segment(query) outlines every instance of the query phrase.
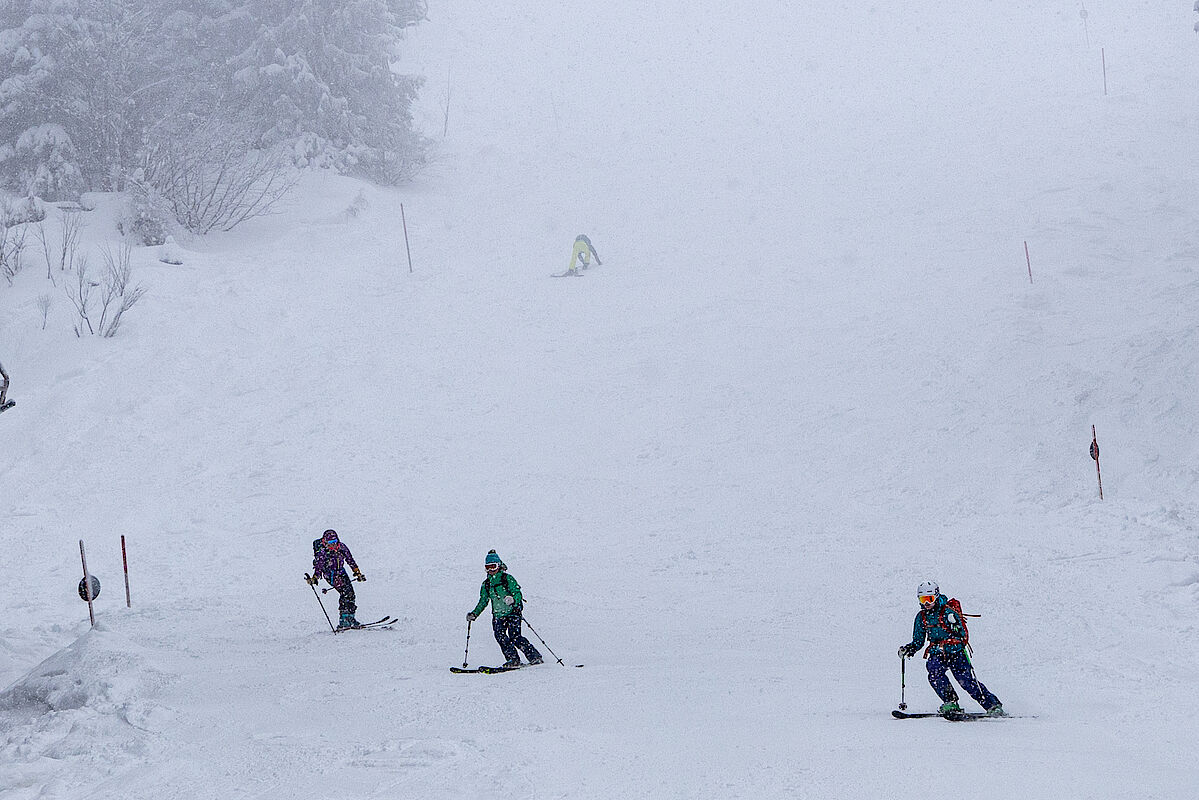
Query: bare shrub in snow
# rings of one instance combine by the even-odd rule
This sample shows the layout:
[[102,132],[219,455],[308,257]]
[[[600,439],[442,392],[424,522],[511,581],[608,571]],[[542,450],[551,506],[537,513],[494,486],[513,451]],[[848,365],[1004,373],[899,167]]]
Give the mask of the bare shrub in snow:
[[[76,274],[77,279],[73,287],[64,287],[65,293],[76,310],[82,324],[86,326],[88,333],[94,335],[95,331],[90,320],[92,291],[99,284],[91,280],[88,274],[88,266],[86,258],[81,258],[78,263]],[[83,331],[80,323],[76,323],[73,327],[77,337],[81,337]]]
[[[76,336],[81,337],[85,328],[89,335],[97,334],[109,339],[117,333],[124,315],[146,292],[141,285],[131,286],[131,246],[125,241],[114,250],[108,246],[102,247],[102,256],[105,266],[99,280],[95,280],[90,273],[86,259],[79,259],[75,283],[65,290],[81,321],[73,326]],[[98,290],[98,320],[94,325],[92,319],[96,315],[95,296]]]
[[101,310],[98,326],[99,333],[105,338],[110,338],[116,334],[124,314],[141,298],[146,290],[140,285],[130,287],[131,273],[131,258],[132,246],[127,242],[122,242],[115,251],[108,246],[102,247],[102,256],[106,265],[100,286],[100,304]]
[[20,272],[23,267],[23,252],[26,244],[27,226],[23,224],[13,224],[14,218],[8,205],[0,203],[0,272],[11,287],[15,275]]
[[44,220],[39,220],[34,230],[35,239],[40,243],[47,269],[47,278],[55,285],[57,284],[53,277],[52,267],[55,262],[54,245],[45,228]]
[[45,330],[49,312],[52,306],[52,297],[48,294],[40,294],[37,299],[37,306],[42,318],[41,330]]
[[185,137],[165,137],[148,146],[143,165],[140,192],[157,194],[179,223],[191,233],[205,234],[215,229],[227,231],[247,220],[267,213],[295,185],[298,174],[278,152],[251,149],[226,127],[213,123],[201,127]]
[[62,221],[60,231],[59,263],[60,271],[66,271],[75,267],[80,233],[82,229],[83,222],[79,211],[65,211],[62,216]]

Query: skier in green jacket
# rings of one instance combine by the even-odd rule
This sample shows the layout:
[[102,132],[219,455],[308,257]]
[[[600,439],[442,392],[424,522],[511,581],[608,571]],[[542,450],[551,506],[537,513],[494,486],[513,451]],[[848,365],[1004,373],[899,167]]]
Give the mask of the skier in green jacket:
[[490,602],[492,609],[492,623],[494,635],[506,660],[503,667],[518,667],[521,663],[518,651],[523,652],[530,665],[543,663],[543,657],[521,632],[522,622],[523,600],[519,584],[507,571],[507,567],[494,550],[490,550],[485,559],[485,568],[487,575],[481,585],[479,602],[475,608],[467,614],[468,620],[474,622]]

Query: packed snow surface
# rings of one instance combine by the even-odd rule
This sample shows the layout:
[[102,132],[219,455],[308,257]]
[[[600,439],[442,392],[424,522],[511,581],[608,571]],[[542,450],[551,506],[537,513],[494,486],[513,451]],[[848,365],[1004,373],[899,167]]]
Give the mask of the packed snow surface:
[[[1195,795],[1198,681],[1199,285],[1194,218],[1199,179],[1199,47],[1188,2],[1089,0],[1085,22],[1077,2],[583,2],[516,4],[461,0],[430,4],[430,21],[412,31],[404,68],[426,74],[422,127],[442,140],[438,161],[413,184],[394,190],[312,173],[276,215],[177,249],[182,265],[162,264],[154,247],[134,252],[135,275],[149,290],[115,338],[75,337],[67,298],[32,266],[0,290],[0,352],[18,405],[0,416],[0,609],[0,795],[6,800],[228,798],[885,798],[1181,798]],[[966,724],[890,718],[901,692],[897,647],[911,636],[916,584],[930,578],[980,617],[971,626],[978,675],[1017,718]],[[526,618],[563,662],[502,675],[456,675],[488,548],[496,548],[527,593]],[[332,635],[302,574],[310,569],[311,540],[337,528],[369,579],[357,586],[361,619],[397,615],[394,629]],[[83,236],[89,253],[114,240],[112,198],[97,196]],[[589,234],[603,261],[579,279],[558,279],[577,233]],[[93,630],[78,595],[80,538],[102,586]],[[908,662],[905,697],[913,712],[936,707],[919,658]],[[470,663],[499,663],[486,616],[472,627]],[[133,607],[125,609],[119,536],[127,538]],[[1100,438],[1104,500],[1088,452],[1093,424]],[[35,298],[54,296],[45,331]]]

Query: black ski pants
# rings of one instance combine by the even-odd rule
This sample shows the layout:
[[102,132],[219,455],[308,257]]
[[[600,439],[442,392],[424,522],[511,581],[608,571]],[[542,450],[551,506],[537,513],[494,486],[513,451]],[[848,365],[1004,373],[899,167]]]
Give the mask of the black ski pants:
[[328,580],[339,595],[339,611],[341,615],[354,615],[356,611],[356,598],[351,579],[343,569],[329,576]]
[[493,615],[492,621],[495,638],[500,647],[506,662],[519,662],[518,650],[523,653],[528,661],[541,661],[542,656],[522,633],[522,616],[518,611],[505,616]]

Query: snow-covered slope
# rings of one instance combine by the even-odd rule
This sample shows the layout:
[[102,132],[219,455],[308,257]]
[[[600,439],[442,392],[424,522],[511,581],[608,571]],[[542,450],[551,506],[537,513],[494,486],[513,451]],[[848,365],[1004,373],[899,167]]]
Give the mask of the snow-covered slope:
[[[1075,3],[922,3],[918,9],[854,3],[556,3],[532,8],[465,0],[434,7],[412,39],[411,67],[429,75],[426,127],[440,133],[449,96],[448,134],[438,165],[398,192],[312,175],[280,214],[183,250],[182,267],[136,253],[137,277],[151,288],[115,340],[75,339],[60,289],[45,332],[35,303],[46,277],[31,268],[0,290],[0,353],[19,405],[0,416],[0,540],[7,568],[0,590],[0,795],[9,798],[279,798],[320,793],[356,798],[885,797],[964,790],[977,797],[1187,797],[1199,780],[1186,755],[1197,731],[1196,364],[1196,43],[1186,4],[1089,2],[1086,31]],[[981,617],[972,626],[979,676],[1019,718],[970,726],[889,718],[900,691],[896,648],[910,636],[916,583],[930,577]],[[454,675],[488,548],[496,547],[528,594],[527,618],[565,663],[500,676]],[[369,578],[357,587],[362,618],[399,615],[396,629],[332,636],[302,576],[313,540],[326,526],[339,529]],[[554,280],[577,233],[590,234],[604,262],[580,280]],[[103,587],[94,631],[76,594],[80,537]],[[908,663],[906,698],[914,710],[935,705],[918,660]],[[495,664],[500,654],[482,622],[472,630],[470,662]],[[1088,447],[1092,423],[1100,432],[1106,500],[1099,501]],[[129,540],[133,609],[124,609],[119,536]],[[89,217],[89,247],[109,236],[103,205]],[[400,203],[411,235],[413,272],[405,255]]]

